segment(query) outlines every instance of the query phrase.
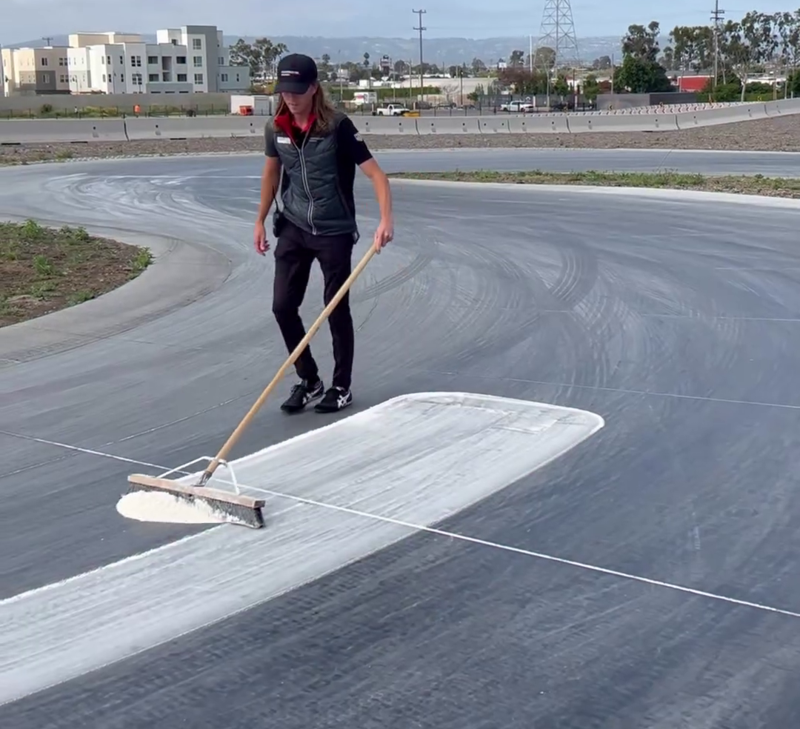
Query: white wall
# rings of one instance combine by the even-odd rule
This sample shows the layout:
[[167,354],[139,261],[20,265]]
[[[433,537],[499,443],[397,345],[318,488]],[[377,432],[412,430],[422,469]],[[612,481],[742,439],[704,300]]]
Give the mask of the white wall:
[[86,47],[75,47],[67,49],[68,59],[68,63],[69,85],[71,93],[89,93],[92,89],[89,56],[89,49]]
[[[2,95],[6,96],[10,95],[15,87],[13,61],[14,56],[10,49],[2,49],[0,52],[0,85],[2,88]],[[6,82],[6,77],[9,80]]]
[[224,92],[247,91],[251,85],[251,76],[249,67],[245,66],[232,66],[226,65],[219,67],[219,76],[218,87],[220,92]]
[[125,93],[137,94],[147,92],[148,67],[147,64],[148,50],[146,44],[142,42],[136,43],[128,43],[124,44],[125,63],[126,68],[125,81],[126,88]]
[[121,44],[105,44],[101,45],[90,45],[86,47],[88,57],[87,62],[89,73],[89,80],[92,91],[113,94],[126,92],[129,73],[126,62],[125,46]]
[[156,44],[148,44],[146,48],[146,84],[148,93],[175,93],[182,92],[187,93],[192,91],[192,79],[186,47],[170,42],[165,42]]
[[210,49],[206,47],[206,36],[195,34],[185,34],[184,43],[188,50],[188,55],[190,79],[193,84],[193,91],[198,92],[207,93],[209,90],[209,81],[210,65],[208,59],[208,55],[212,52],[216,54],[216,49]]

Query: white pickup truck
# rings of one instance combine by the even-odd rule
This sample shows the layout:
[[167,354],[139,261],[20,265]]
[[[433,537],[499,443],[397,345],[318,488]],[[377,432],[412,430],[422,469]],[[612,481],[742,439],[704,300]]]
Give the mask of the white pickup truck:
[[535,106],[531,103],[519,101],[512,101],[502,104],[500,108],[501,111],[513,113],[530,113],[535,111]]
[[389,116],[402,116],[407,114],[411,111],[402,105],[398,104],[387,104],[387,105],[380,107],[375,110],[374,115]]

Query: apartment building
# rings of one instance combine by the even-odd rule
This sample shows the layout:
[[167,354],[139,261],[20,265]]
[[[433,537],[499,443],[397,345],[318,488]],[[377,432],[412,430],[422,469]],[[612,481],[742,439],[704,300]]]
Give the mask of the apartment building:
[[230,65],[230,48],[224,45],[223,32],[215,26],[199,26],[193,25],[175,29],[166,29],[157,31],[157,41],[161,46],[170,43],[187,51],[189,63],[189,77],[195,93],[209,93],[231,91],[244,91],[251,85],[250,68]]
[[23,94],[44,94],[71,93],[66,70],[68,47],[48,47],[40,48],[2,49],[3,92],[5,96]]
[[[78,32],[69,36],[69,46],[60,48],[3,50],[3,64],[7,70],[4,74],[15,80],[14,84],[6,84],[6,95],[22,93],[94,93],[117,94],[156,93],[202,93],[247,91],[251,83],[249,67],[230,66],[230,49],[224,45],[223,33],[214,26],[185,26],[179,29],[158,30],[155,43],[148,43],[138,34]],[[37,65],[40,73],[31,75],[30,69]],[[16,75],[9,74],[9,67]]]
[[186,49],[172,44],[148,44],[139,39],[123,43],[105,43],[101,45],[86,45],[69,49],[69,65],[70,87],[73,93],[133,94],[138,93],[191,93],[194,88],[188,77]]

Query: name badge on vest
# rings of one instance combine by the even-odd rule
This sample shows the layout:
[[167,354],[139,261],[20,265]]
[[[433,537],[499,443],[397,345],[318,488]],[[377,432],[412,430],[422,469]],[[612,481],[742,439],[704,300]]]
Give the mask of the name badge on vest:
[[281,144],[291,144],[291,139],[287,136],[278,135],[275,139],[276,139],[276,143]]

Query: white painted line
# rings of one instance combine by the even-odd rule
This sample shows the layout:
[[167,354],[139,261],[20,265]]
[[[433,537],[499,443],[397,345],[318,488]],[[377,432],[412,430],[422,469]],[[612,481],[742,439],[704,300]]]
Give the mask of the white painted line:
[[452,371],[426,371],[429,373],[449,377],[466,377],[483,380],[511,382],[522,384],[529,384],[563,388],[572,388],[582,390],[635,395],[723,404],[794,410],[800,410],[800,404],[782,403],[762,401],[745,400],[656,391],[594,385],[583,385],[569,382],[543,381],[531,379],[510,377],[501,377]]
[[[565,453],[604,426],[602,417],[585,411],[511,399],[460,393],[426,393],[402,396],[233,462],[233,467],[245,491],[270,493],[265,510],[266,528],[259,530],[222,526],[61,582],[26,592],[0,602],[0,705],[153,647],[257,605],[396,542],[415,530],[446,518],[499,491]],[[302,502],[328,505],[326,509],[289,509],[276,516],[283,494]],[[197,475],[180,479],[190,483]]]

